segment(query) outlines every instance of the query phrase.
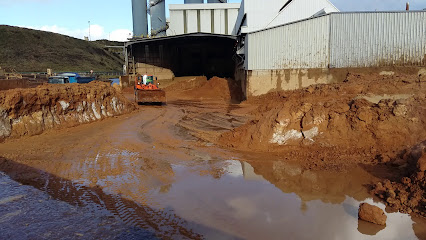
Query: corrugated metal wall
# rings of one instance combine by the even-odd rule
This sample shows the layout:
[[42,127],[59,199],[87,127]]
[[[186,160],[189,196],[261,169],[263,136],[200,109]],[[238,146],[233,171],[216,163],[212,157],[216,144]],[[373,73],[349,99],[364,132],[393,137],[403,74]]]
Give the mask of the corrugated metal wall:
[[426,53],[426,12],[401,12],[397,13],[356,13],[332,14],[331,17],[330,68],[383,66],[398,65],[402,66],[407,65],[424,65],[424,60]]
[[247,39],[246,64],[247,70],[260,70],[310,68],[321,68],[368,67],[399,65],[424,66],[426,62],[426,12],[387,12],[333,13],[322,17],[310,19],[248,34]]
[[170,5],[174,7],[170,9],[170,22],[168,35],[176,35],[199,32],[231,35],[235,24],[239,9],[239,4],[231,3],[226,4],[198,4],[176,5]]
[[330,15],[312,19],[253,33],[247,35],[248,52],[246,51],[246,57],[248,70],[263,69],[261,70],[280,69],[303,68],[324,68],[328,66],[329,40],[329,27]]

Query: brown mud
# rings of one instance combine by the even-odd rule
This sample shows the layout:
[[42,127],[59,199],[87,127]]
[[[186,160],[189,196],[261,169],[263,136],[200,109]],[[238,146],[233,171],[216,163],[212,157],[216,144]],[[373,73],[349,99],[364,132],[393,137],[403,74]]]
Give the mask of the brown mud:
[[390,76],[370,75],[356,75],[348,74],[347,79],[344,83],[313,86],[299,90],[273,93],[251,99],[244,103],[259,106],[256,110],[252,112],[252,120],[246,124],[221,136],[219,143],[224,146],[245,151],[274,152],[293,160],[300,161],[310,168],[338,168],[359,163],[374,164],[387,162],[394,158],[402,150],[413,146],[426,139],[426,83],[420,81],[417,75],[394,75]]
[[232,79],[228,79],[216,77],[214,77],[208,80],[206,77],[186,77],[182,78],[177,78],[176,82],[173,82],[168,86],[165,89],[170,97],[170,99],[191,100],[210,100],[228,102],[237,103],[241,102],[242,98],[242,92],[240,87]]
[[93,82],[85,85],[79,84],[56,85],[46,84],[34,88],[24,89],[15,89],[4,91],[0,91],[0,141],[10,137],[15,138],[23,136],[31,136],[40,134],[46,130],[53,129],[72,127],[80,124],[87,123],[130,112],[134,110],[135,106],[115,90],[106,83],[100,82]]
[[389,167],[396,174],[393,176],[394,182],[388,179],[378,182],[372,186],[372,193],[385,201],[385,203],[394,209],[404,213],[413,213],[421,216],[426,217],[426,180],[425,176],[426,166],[426,141],[425,141],[409,150],[401,153],[399,157],[388,163]]
[[[422,141],[424,118],[424,86],[408,76],[377,76],[369,82],[364,76],[349,76],[346,83],[327,86],[321,85],[298,91],[271,94],[238,104],[232,104],[233,98],[221,95],[217,98],[208,93],[226,89],[227,95],[235,91],[228,80],[218,79],[210,82],[203,78],[190,77],[172,82],[166,89],[168,98],[167,104],[162,106],[140,105],[131,113],[77,126],[46,131],[36,136],[10,139],[0,144],[0,170],[19,183],[32,186],[46,192],[55,199],[77,206],[85,206],[96,212],[105,210],[113,214],[117,220],[136,228],[146,229],[162,239],[282,239],[282,235],[294,239],[363,239],[369,234],[374,239],[425,239],[426,222],[421,218],[387,210],[388,219],[386,228],[376,229],[368,223],[358,223],[357,210],[360,203],[365,202],[384,208],[384,205],[372,199],[367,187],[392,176],[398,181],[398,171],[385,171],[387,175],[378,174],[396,161],[392,152],[410,148]],[[301,139],[293,139],[282,145],[269,142],[276,131],[278,117],[287,117],[293,120],[287,125],[303,133]],[[331,130],[314,119],[324,113],[340,119]],[[309,130],[318,126],[318,132],[324,132],[313,137],[301,129]],[[373,136],[372,132],[380,130],[379,124],[384,124],[393,130],[384,127],[383,135]],[[133,99],[132,91],[123,90],[125,97]],[[301,107],[304,120],[296,118]],[[380,99],[377,104],[366,98]],[[392,131],[395,135],[393,140],[387,135]],[[41,224],[41,228],[48,230],[50,226]],[[364,163],[364,167],[357,167],[357,163]],[[364,115],[372,116],[368,122]],[[352,144],[356,148],[351,148],[344,144]]]

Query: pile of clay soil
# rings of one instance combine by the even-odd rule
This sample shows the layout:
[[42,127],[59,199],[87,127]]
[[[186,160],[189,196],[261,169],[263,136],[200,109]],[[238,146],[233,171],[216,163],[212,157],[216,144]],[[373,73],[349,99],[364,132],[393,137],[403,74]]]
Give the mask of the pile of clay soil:
[[399,211],[405,213],[414,213],[423,217],[426,217],[426,180],[425,176],[426,166],[426,141],[416,146],[410,151],[402,152],[399,157],[388,163],[397,169],[400,176],[398,181],[394,182],[388,179],[378,183],[373,186],[372,193],[385,201],[386,204]]
[[201,87],[202,86],[207,82],[207,78],[204,76],[195,76],[191,77],[178,77],[166,87],[163,89],[167,92],[172,94],[175,93],[181,93],[185,91]]
[[206,79],[206,77],[194,77],[187,79],[183,80],[169,86],[165,89],[170,96],[181,99],[193,99],[202,100],[207,99],[212,100],[216,100],[228,102],[240,102],[242,97],[242,93],[241,89],[235,81],[231,79],[220,78],[218,77],[214,77],[209,80]]
[[45,84],[35,88],[23,89],[15,89],[4,91],[0,91],[0,141],[10,137],[30,136],[39,134],[48,129],[70,127],[130,112],[136,107],[106,82],[92,82],[88,84],[69,84],[61,85]]
[[255,104],[259,106],[253,113],[252,120],[246,124],[222,135],[218,142],[222,145],[242,150],[266,152],[286,152],[285,156],[290,159],[303,159],[315,165],[332,164],[387,162],[402,150],[412,146],[426,139],[426,83],[416,75],[403,74],[386,76],[372,75],[348,74],[347,79],[342,83],[326,85],[318,85],[298,90],[272,93],[249,99],[245,104]]

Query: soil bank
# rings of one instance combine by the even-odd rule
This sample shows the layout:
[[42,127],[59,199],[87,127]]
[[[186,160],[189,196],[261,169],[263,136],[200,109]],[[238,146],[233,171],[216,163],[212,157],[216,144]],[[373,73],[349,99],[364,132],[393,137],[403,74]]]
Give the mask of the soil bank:
[[101,82],[93,82],[85,85],[79,84],[69,84],[61,85],[45,84],[35,88],[23,89],[15,89],[4,91],[0,91],[0,141],[10,137],[30,136],[39,134],[48,129],[72,127],[84,123],[100,120],[109,117],[131,112],[135,109],[134,104],[129,101],[108,84]]
[[337,84],[313,86],[299,90],[272,93],[251,99],[243,104],[255,105],[259,107],[251,114],[251,121],[242,126],[222,135],[218,143],[224,146],[245,151],[271,152],[280,154],[288,159],[301,159],[309,167],[338,168],[346,165],[362,163],[373,164],[388,162],[404,149],[410,148],[426,139],[426,82],[420,81],[418,76],[401,74],[389,76],[348,74],[346,82]]

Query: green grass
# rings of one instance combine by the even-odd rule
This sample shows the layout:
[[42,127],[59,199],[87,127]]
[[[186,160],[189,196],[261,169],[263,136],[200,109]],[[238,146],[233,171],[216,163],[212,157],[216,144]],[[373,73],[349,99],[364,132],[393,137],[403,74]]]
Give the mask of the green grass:
[[[63,71],[88,71],[92,70],[97,71],[122,71],[123,59],[115,50],[104,49],[106,41],[96,41],[90,42],[74,38],[59,34],[4,25],[0,25],[0,66],[4,68],[12,68],[20,72],[45,72],[47,68],[51,68],[54,72]],[[111,45],[121,45],[124,43],[111,42],[107,42]]]

